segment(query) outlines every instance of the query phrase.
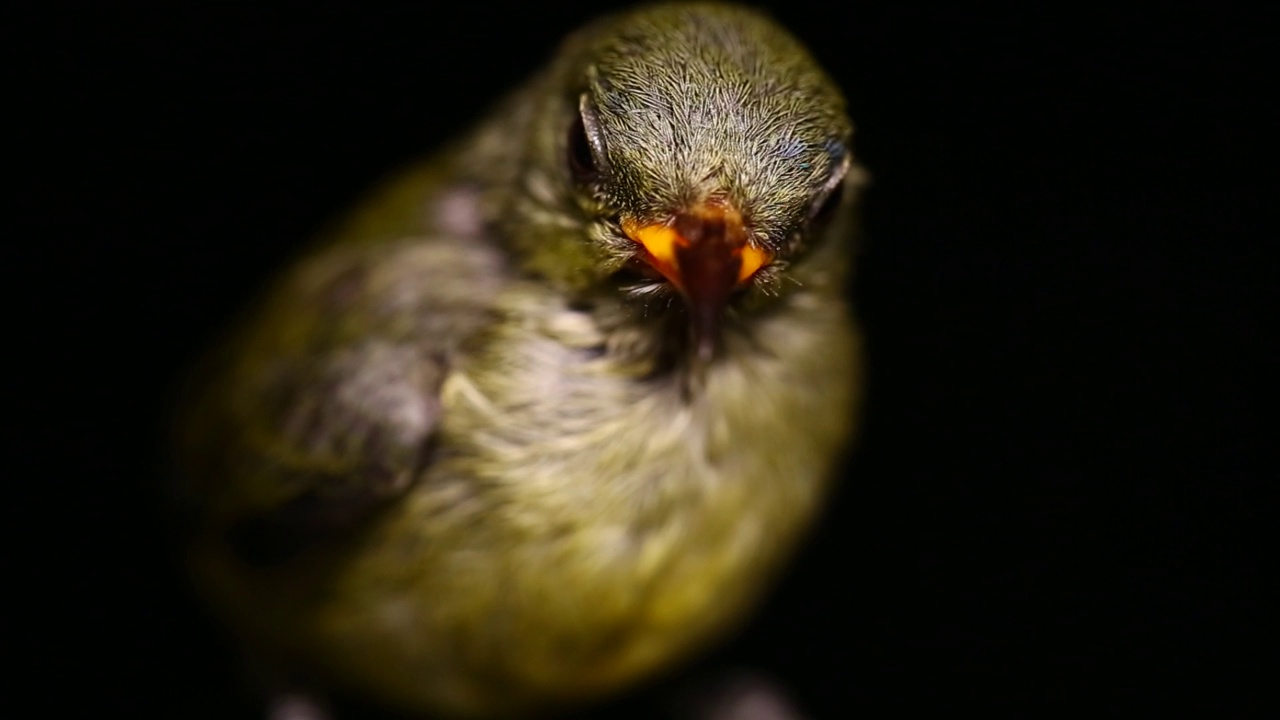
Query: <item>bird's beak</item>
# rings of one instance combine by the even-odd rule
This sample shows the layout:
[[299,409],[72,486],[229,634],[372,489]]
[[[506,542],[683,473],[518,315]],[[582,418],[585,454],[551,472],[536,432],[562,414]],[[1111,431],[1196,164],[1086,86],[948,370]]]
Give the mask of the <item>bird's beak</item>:
[[735,207],[712,200],[677,214],[665,223],[643,224],[624,216],[620,222],[624,232],[643,247],[642,258],[672,283],[685,297],[691,314],[693,339],[698,355],[706,361],[714,352],[721,316],[732,292],[747,283],[757,271],[773,259],[769,252],[748,243],[742,217]]

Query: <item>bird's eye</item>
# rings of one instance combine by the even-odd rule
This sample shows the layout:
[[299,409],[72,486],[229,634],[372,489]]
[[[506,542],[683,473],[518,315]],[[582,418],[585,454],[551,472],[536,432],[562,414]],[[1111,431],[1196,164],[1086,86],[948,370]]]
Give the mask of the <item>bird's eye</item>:
[[600,167],[604,156],[604,149],[598,121],[589,97],[585,93],[580,99],[579,110],[569,128],[566,145],[568,166],[575,180],[580,183],[595,182],[604,168]]
[[844,186],[843,176],[833,187],[829,188],[816,204],[811,212],[810,219],[813,224],[823,224],[829,221],[842,201]]
[[593,179],[597,173],[595,163],[587,137],[584,123],[580,114],[575,114],[574,122],[570,125],[567,145],[568,151],[568,163],[576,181],[584,182]]

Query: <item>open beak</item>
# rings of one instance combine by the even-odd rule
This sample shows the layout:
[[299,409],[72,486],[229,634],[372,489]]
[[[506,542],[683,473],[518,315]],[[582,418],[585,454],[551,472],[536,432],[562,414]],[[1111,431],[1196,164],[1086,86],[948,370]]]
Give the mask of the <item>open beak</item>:
[[672,283],[684,296],[690,312],[693,341],[700,359],[709,360],[714,353],[721,316],[733,291],[745,285],[772,257],[769,252],[749,244],[741,215],[735,208],[722,202],[711,201],[677,214],[667,222],[645,225],[627,217],[622,217],[621,226],[626,234],[643,247],[642,258]]

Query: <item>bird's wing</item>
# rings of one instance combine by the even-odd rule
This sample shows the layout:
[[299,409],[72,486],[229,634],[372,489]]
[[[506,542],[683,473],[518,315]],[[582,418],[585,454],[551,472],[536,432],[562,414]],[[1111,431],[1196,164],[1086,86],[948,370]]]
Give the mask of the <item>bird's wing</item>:
[[440,417],[439,387],[466,340],[489,322],[490,302],[504,274],[496,254],[483,242],[445,238],[411,238],[396,242],[339,245],[313,256],[284,278],[214,364],[213,378],[191,408],[182,443],[182,477],[188,505],[196,507],[203,528],[218,533],[247,561],[279,561],[326,537],[358,523],[381,504],[400,495],[421,474],[429,459],[432,438]]

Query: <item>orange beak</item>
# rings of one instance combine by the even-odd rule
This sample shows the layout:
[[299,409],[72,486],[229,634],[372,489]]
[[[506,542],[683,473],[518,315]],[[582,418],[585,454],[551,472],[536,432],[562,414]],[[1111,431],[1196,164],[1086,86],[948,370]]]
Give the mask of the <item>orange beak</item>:
[[721,316],[732,292],[746,283],[773,258],[769,252],[749,244],[741,215],[736,209],[723,203],[712,201],[678,214],[666,223],[643,225],[625,216],[620,223],[624,232],[643,247],[642,258],[666,278],[684,295],[690,310],[693,340],[699,356],[706,361],[713,354]]

